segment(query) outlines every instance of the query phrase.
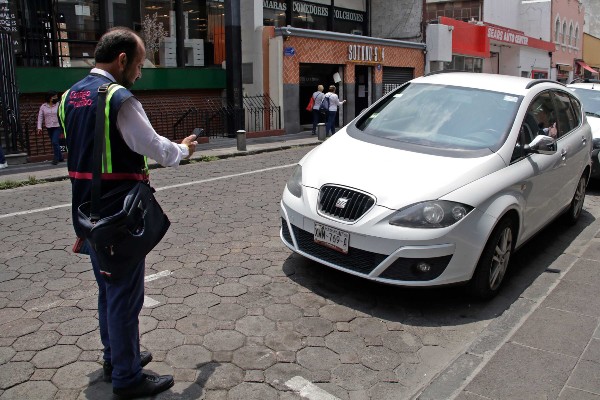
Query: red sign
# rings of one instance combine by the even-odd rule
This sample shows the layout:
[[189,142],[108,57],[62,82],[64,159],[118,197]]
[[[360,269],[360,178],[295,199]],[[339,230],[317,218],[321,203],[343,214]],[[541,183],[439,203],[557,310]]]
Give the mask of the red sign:
[[490,40],[500,41],[502,42],[535,48],[550,51],[555,51],[555,47],[554,43],[549,42],[527,36],[523,32],[500,26],[486,23],[487,29],[487,35]]

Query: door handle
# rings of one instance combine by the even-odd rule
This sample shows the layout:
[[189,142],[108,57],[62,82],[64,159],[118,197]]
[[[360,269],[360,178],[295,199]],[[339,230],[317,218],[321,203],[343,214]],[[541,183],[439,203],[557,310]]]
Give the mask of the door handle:
[[561,156],[563,161],[565,161],[566,160],[567,150],[563,148],[561,151]]
[[587,141],[585,137],[586,136],[582,136],[582,143],[584,146],[587,142]]

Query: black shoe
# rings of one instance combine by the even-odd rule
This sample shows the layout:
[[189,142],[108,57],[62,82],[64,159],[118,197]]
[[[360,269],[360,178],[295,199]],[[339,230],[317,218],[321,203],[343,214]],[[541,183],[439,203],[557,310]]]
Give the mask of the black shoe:
[[[111,363],[107,361],[104,361],[103,368],[103,380],[106,382],[112,382],[112,375],[113,367]],[[140,354],[140,363],[141,367],[145,366],[152,361],[153,357],[151,353],[147,351],[141,351]]]
[[152,396],[162,392],[170,388],[174,385],[174,381],[173,376],[169,375],[156,376],[154,375],[142,374],[142,380],[139,384],[125,388],[113,388],[113,393],[121,399],[131,399]]

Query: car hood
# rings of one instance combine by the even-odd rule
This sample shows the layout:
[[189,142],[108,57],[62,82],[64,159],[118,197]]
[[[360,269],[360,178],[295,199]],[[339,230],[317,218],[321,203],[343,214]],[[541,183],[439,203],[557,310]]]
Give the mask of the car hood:
[[600,118],[588,116],[587,119],[590,126],[591,128],[593,139],[600,138]]
[[494,153],[482,157],[468,158],[441,156],[397,149],[365,142],[351,137],[341,130],[306,156],[302,161],[302,185],[318,189],[325,184],[336,184],[367,192],[375,196],[378,205],[393,209],[398,209],[422,201],[437,199],[465,185],[507,166],[501,157]]

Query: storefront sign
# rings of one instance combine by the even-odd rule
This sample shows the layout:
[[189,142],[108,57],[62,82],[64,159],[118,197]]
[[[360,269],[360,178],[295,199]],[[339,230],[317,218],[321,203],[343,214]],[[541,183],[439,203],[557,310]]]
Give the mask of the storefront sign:
[[496,26],[488,26],[488,36],[490,39],[509,43],[527,46],[528,44],[529,38],[523,34]]
[[380,63],[384,61],[385,54],[385,50],[384,48],[368,46],[356,45],[348,45],[348,60],[353,62],[376,63]]
[[357,22],[362,22],[364,21],[364,17],[363,13],[347,10],[335,9],[334,12],[334,17],[338,19]]
[[263,8],[272,9],[281,11],[285,11],[287,10],[287,6],[286,2],[280,1],[274,1],[264,0],[263,3]]
[[328,15],[328,10],[329,10],[327,6],[322,6],[314,4],[311,4],[294,1],[293,4],[293,11],[299,13],[308,14],[327,17]]
[[16,17],[14,13],[12,13],[7,4],[0,4],[0,30],[7,32],[17,32]]

